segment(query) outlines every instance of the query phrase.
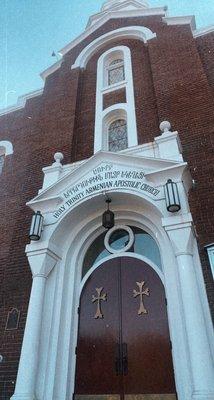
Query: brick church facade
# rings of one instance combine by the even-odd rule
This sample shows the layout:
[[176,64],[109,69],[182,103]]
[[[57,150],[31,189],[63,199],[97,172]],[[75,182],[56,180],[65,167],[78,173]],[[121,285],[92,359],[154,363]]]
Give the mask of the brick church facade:
[[[99,13],[91,17],[85,31],[61,51],[62,59],[42,73],[44,89],[26,96],[23,104],[1,112],[0,119],[0,202],[1,206],[0,245],[0,399],[35,400],[102,399],[149,399],[210,400],[214,398],[213,351],[212,317],[214,312],[213,262],[214,242],[213,226],[214,184],[213,176],[214,154],[214,30],[208,29],[196,30],[194,17],[167,17],[165,8],[152,8],[143,0],[107,0]],[[127,382],[111,393],[110,384],[93,391],[78,374],[85,374],[81,362],[90,367],[78,352],[78,336],[87,317],[81,318],[82,304],[78,315],[80,292],[83,305],[91,268],[93,274],[100,274],[94,288],[104,280],[101,274],[104,263],[90,264],[82,281],[82,266],[90,248],[105,233],[101,217],[106,208],[106,198],[111,199],[110,208],[115,214],[115,227],[135,227],[132,232],[146,232],[158,245],[162,267],[160,273],[153,259],[143,253],[137,256],[138,261],[150,266],[162,280],[167,300],[168,327],[172,350],[174,385],[158,389],[157,382],[145,389],[139,385],[135,392]],[[39,210],[44,218],[41,240],[29,242],[28,234],[33,213]],[[179,194],[179,210],[171,213],[166,207],[166,184],[169,180],[175,183]],[[135,251],[129,249],[116,253],[107,246],[110,256],[104,257],[103,262],[134,257]],[[96,320],[96,329],[104,321],[111,295],[109,291],[106,302],[100,301],[102,318]],[[153,278],[150,279],[150,295],[143,297],[149,315]],[[144,316],[139,315],[136,324]]]

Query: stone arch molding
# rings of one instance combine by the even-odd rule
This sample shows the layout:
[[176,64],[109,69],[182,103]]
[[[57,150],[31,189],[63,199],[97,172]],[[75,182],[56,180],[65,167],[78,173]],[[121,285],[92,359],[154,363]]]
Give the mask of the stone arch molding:
[[[115,153],[100,151],[83,163],[77,168],[68,173],[60,179],[59,174],[56,183],[52,182],[56,177],[56,168],[60,172],[62,168],[61,164],[57,165],[53,164],[51,167],[47,167],[44,182],[43,188],[38,195],[27,204],[35,211],[40,210],[45,217],[45,225],[51,225],[57,223],[68,214],[71,210],[84,203],[89,199],[93,202],[93,198],[101,196],[103,204],[104,193],[126,193],[135,194],[149,202],[163,216],[170,215],[166,210],[164,191],[164,185],[168,179],[172,179],[179,183],[184,194],[182,180],[187,168],[187,164],[166,160],[154,159],[147,157],[138,157],[119,153]],[[186,196],[182,196],[183,210],[187,210],[188,206]],[[163,174],[157,172],[162,170],[164,170]]]
[[77,58],[75,62],[72,66],[71,69],[80,68],[85,68],[90,58],[102,47],[106,44],[116,39],[128,39],[126,38],[142,40],[145,44],[150,40],[156,37],[156,34],[152,32],[149,28],[138,26],[128,26],[130,27],[125,27],[114,30],[107,33],[94,40],[89,45],[84,48]]
[[[60,247],[64,256],[58,267],[58,276],[53,279],[59,279],[56,289],[55,300],[51,305],[54,318],[50,328],[46,320],[41,332],[42,344],[44,351],[36,384],[41,398],[56,398],[66,399],[72,396],[74,390],[75,364],[75,349],[77,341],[77,336],[78,316],[77,309],[79,301],[81,282],[81,273],[82,259],[91,240],[99,235],[101,231],[100,218],[94,214],[93,203],[87,200],[87,210],[91,209],[91,216],[80,218],[75,221],[75,215],[78,211],[74,209],[61,220],[55,229],[58,233],[54,241],[56,245],[59,238],[66,239],[66,243],[61,242]],[[161,216],[154,212],[150,205],[138,197],[135,205],[130,194],[129,197],[133,205],[127,206],[124,200],[121,210],[116,210],[118,223],[133,224],[140,227],[150,233],[157,241],[163,255],[164,274],[165,278],[163,277],[169,303],[169,322],[174,350],[174,362],[177,370],[184,370],[178,378],[181,389],[179,399],[186,400],[190,398],[185,394],[184,388],[190,380],[190,376],[188,372],[188,362],[185,352],[185,339],[181,328],[182,322],[182,317],[177,300],[180,296],[179,291],[179,286],[174,278],[175,268],[175,259],[170,244],[164,231],[161,225]],[[53,283],[52,279],[47,281],[47,297],[53,287]],[[46,305],[43,312],[45,317],[48,313],[50,303],[46,298]],[[45,360],[53,359],[54,355],[57,357],[55,365],[50,363],[46,364]],[[64,334],[60,333],[57,317],[60,313],[60,323]],[[54,344],[58,340],[57,356],[54,353],[55,349]],[[61,299],[64,304],[70,304],[68,306],[60,308]],[[50,377],[54,371],[55,386]],[[45,340],[47,343],[47,334],[50,341],[49,346],[45,346]],[[99,216],[102,211],[101,204],[98,210]],[[45,384],[42,376],[45,369]],[[64,236],[60,227],[64,226]],[[51,390],[55,394],[51,397]],[[142,209],[139,207],[141,202]],[[131,210],[127,211],[128,206]]]
[[[134,224],[145,230],[155,238],[159,246],[162,258],[164,281],[168,303],[168,315],[178,396],[179,400],[194,400],[213,399],[213,365],[211,358],[212,337],[207,338],[207,332],[211,332],[211,323],[202,275],[196,277],[196,271],[200,271],[200,264],[196,242],[193,231],[191,215],[188,211],[188,201],[185,188],[187,179],[187,164],[183,162],[106,152],[98,152],[89,159],[64,172],[58,156],[52,166],[43,169],[45,174],[44,185],[38,196],[28,203],[33,210],[40,210],[46,218],[41,240],[28,245],[26,251],[33,276],[33,283],[15,393],[12,400],[33,399],[36,392],[38,399],[71,399],[74,389],[75,363],[75,350],[77,339],[78,315],[77,311],[81,278],[81,265],[86,249],[102,230],[101,215],[105,208],[105,190],[99,189],[79,197],[80,190],[92,187],[84,182],[91,177],[94,181],[89,184],[94,185],[104,181],[100,177],[107,172],[118,174],[107,176],[113,183],[117,180],[134,182],[134,186],[139,181],[138,187],[110,187],[106,192],[112,197],[117,224]],[[163,186],[170,177],[178,183],[182,206],[180,214],[170,216],[166,209]],[[143,175],[127,177],[127,172],[143,172]],[[53,222],[53,214],[62,206],[62,211]],[[192,396],[193,390],[202,392],[202,396]],[[71,204],[64,211],[65,202],[72,199]],[[157,195],[150,191],[149,186],[158,190]],[[199,354],[203,354],[203,368],[201,368],[201,358]],[[144,188],[149,190],[142,190],[140,184],[147,184]],[[68,198],[62,196],[68,192]],[[79,199],[73,200],[77,194]],[[191,289],[191,300],[189,295]]]

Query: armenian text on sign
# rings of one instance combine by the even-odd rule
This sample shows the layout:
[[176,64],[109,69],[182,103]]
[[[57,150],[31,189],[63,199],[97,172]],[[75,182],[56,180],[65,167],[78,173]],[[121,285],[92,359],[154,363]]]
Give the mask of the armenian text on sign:
[[84,179],[70,187],[61,195],[64,199],[64,203],[53,214],[54,219],[56,220],[62,216],[66,211],[84,198],[89,197],[94,194],[100,192],[117,189],[130,189],[135,190],[146,193],[151,197],[156,198],[161,191],[145,182],[145,174],[141,170],[129,169],[122,169],[122,167],[119,167],[112,164],[102,164],[102,165],[94,169],[87,174]]

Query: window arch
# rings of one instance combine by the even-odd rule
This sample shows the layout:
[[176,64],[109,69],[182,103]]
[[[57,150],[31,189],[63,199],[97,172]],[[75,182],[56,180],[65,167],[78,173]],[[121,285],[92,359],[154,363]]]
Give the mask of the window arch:
[[[143,230],[135,226],[130,226],[133,232],[134,236],[134,243],[132,247],[129,252],[144,256],[152,261],[162,271],[161,255],[158,246],[156,242],[150,234]],[[85,255],[83,263],[82,278],[95,264],[101,260],[103,260],[110,255],[104,244],[104,239],[107,232],[104,232],[94,240],[94,241],[88,249]],[[114,245],[115,248],[119,248],[123,247],[127,240],[127,234],[122,231],[116,231],[114,235],[112,235],[111,241],[111,245]]]
[[103,62],[103,87],[108,87],[123,82],[125,79],[125,69],[124,56],[124,52],[121,50],[113,50],[105,56]]
[[110,124],[108,128],[108,150],[114,152],[116,152],[127,148],[128,146],[127,124],[127,123],[126,119],[122,118],[121,119],[117,119]]
[[125,80],[125,76],[124,63],[123,59],[121,59],[119,58],[109,63],[108,70],[107,69],[108,77],[108,84],[109,86],[113,84],[118,83],[124,80]]
[[[135,105],[131,56],[131,50],[126,46],[117,46],[108,50],[101,55],[98,60],[97,69],[96,105],[95,127],[94,142],[94,153],[101,150],[119,151],[120,150],[138,145]],[[111,148],[114,145],[108,142],[110,124],[116,120],[120,120],[124,119],[123,128],[121,122],[120,135],[122,135],[122,129],[123,131],[123,142],[126,143],[122,145],[122,139],[118,150]],[[126,93],[122,103],[114,103],[112,100],[112,105],[105,107],[105,96],[108,96],[109,100],[113,94],[120,90]],[[110,136],[113,136],[113,131],[110,131]],[[118,126],[116,130],[120,130]]]
[[117,104],[107,109],[103,116],[102,133],[102,149],[106,151],[116,152],[121,151],[129,147],[129,127],[127,118],[127,114],[126,105],[122,104]]
[[13,147],[11,143],[12,142],[6,141],[0,141],[0,175],[1,175],[3,168],[5,160],[5,157],[11,154],[13,154]]

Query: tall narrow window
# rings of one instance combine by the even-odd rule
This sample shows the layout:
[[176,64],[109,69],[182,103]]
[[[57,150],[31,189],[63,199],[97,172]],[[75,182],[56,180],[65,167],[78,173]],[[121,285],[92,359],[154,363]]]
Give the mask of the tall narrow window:
[[95,130],[94,139],[94,153],[101,150],[110,151],[114,152],[133,147],[138,145],[138,140],[135,109],[135,99],[133,81],[131,55],[131,50],[126,46],[115,46],[106,51],[99,57],[97,69],[96,106]]
[[125,79],[124,62],[122,59],[116,59],[111,62],[108,67],[108,85],[111,85],[122,81]]
[[127,148],[128,146],[127,125],[127,123],[125,119],[117,119],[109,125],[108,132],[108,147],[109,151],[116,152]]
[[1,174],[3,169],[6,156],[13,154],[13,146],[11,142],[7,141],[0,141],[0,176]]
[[0,175],[2,173],[3,165],[4,165],[5,155],[3,154],[4,155],[0,155]]

